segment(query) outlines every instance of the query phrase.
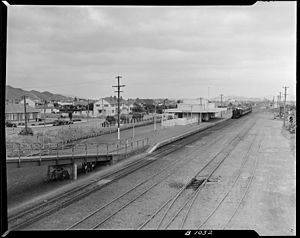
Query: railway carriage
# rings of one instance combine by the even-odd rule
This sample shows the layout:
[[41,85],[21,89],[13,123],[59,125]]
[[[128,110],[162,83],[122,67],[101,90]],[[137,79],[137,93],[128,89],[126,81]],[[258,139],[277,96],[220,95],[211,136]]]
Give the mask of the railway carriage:
[[245,107],[237,107],[233,109],[232,114],[232,118],[234,119],[239,118],[251,112],[252,112],[252,108],[251,106],[247,106]]

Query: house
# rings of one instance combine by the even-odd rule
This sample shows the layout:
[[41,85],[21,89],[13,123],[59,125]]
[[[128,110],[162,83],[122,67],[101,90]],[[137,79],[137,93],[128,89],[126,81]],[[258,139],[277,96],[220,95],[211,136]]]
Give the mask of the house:
[[[25,102],[26,100],[26,105],[27,105],[34,108],[36,104],[36,101],[29,99],[31,98],[26,98]],[[19,103],[24,105],[24,99],[20,100],[20,102]]]
[[[116,97],[105,97],[107,98],[103,98],[100,100],[95,102],[93,106],[93,115],[96,117],[100,117],[113,116],[117,115],[118,111],[118,101]],[[120,114],[127,114],[130,112],[130,108],[126,101],[122,99],[120,99]]]
[[58,105],[63,106],[69,106],[73,105],[73,102],[57,102]]
[[[16,104],[8,103],[5,106],[5,119],[8,121],[25,121],[24,104]],[[37,120],[35,119],[40,118],[40,112],[39,110],[29,106],[26,106],[26,110],[27,118],[28,121],[33,120]]]
[[14,98],[12,99],[5,99],[6,104],[7,103],[11,103],[16,104],[20,103],[21,99],[19,98]]
[[35,108],[39,110],[39,112],[43,114],[44,113],[59,113],[59,109],[56,108],[52,106],[49,106],[49,104],[45,106],[43,105],[36,106]]
[[173,109],[168,109],[164,110],[165,113],[169,113],[173,114],[176,118],[182,118],[197,119],[198,123],[202,121],[208,121],[209,119],[221,114],[221,112],[226,112],[228,108],[217,108],[215,104],[216,103],[209,102],[207,99],[201,98],[197,99],[184,99],[180,102],[177,104],[177,108]]

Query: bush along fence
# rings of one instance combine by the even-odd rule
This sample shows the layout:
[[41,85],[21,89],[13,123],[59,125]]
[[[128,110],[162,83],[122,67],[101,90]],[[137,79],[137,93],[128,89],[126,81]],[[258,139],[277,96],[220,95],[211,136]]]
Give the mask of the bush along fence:
[[[101,130],[93,128],[90,130],[82,130],[81,128],[75,129],[77,128],[72,128],[72,124],[71,127],[67,129],[63,129],[63,130],[59,132],[60,137],[58,140],[62,143],[73,143],[78,141],[95,137],[107,134],[109,134],[117,132],[117,126],[115,125],[109,125],[104,127],[103,126]],[[120,129],[121,131],[130,129],[134,126],[135,128],[138,127],[149,125],[155,122],[153,118],[150,118],[145,120],[140,120],[133,123],[125,123],[121,124]],[[160,119],[156,119],[156,122],[159,123],[161,122],[161,117]]]

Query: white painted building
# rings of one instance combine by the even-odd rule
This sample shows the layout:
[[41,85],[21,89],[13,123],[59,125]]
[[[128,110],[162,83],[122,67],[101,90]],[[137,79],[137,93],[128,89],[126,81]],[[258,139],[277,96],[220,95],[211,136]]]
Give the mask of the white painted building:
[[115,114],[115,106],[111,104],[111,103],[104,99],[102,99],[100,100],[95,102],[93,106],[93,114],[95,117],[99,117],[114,116]]
[[69,105],[73,105],[73,102],[57,102],[57,104],[62,106]]
[[165,110],[165,112],[175,114],[173,115],[177,118],[185,118],[192,119],[196,118],[199,124],[202,121],[207,121],[211,118],[213,118],[217,116],[215,115],[220,115],[221,112],[226,112],[228,108],[216,108],[215,103],[210,103],[207,99],[201,98],[197,98],[199,99],[183,99],[182,102],[177,104],[177,108],[173,109],[169,109]]
[[39,110],[41,114],[46,113],[59,113],[59,109],[52,107],[42,105],[34,107]]

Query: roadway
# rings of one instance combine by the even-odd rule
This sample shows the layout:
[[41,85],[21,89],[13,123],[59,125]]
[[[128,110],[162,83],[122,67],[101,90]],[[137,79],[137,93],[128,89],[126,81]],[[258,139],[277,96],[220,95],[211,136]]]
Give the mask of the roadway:
[[[274,120],[271,113],[259,110],[239,119],[234,120],[219,129],[203,132],[192,142],[184,145],[180,142],[175,142],[167,148],[178,147],[176,151],[152,157],[153,162],[87,196],[28,226],[25,229],[158,229],[252,229],[257,231],[259,235],[295,235],[295,208],[296,204],[295,171],[295,163],[294,138],[282,131],[282,122]],[[194,183],[191,189],[186,187],[194,176],[200,185]]]

